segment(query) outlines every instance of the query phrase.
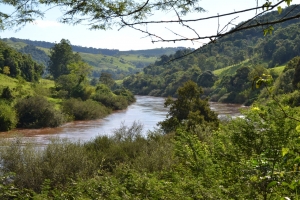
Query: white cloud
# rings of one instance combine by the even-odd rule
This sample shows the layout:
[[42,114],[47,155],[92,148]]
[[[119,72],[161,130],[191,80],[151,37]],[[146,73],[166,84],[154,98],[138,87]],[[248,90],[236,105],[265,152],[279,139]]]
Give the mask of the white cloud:
[[33,23],[39,27],[43,28],[54,27],[58,27],[62,26],[62,24],[56,21],[44,20],[37,20]]

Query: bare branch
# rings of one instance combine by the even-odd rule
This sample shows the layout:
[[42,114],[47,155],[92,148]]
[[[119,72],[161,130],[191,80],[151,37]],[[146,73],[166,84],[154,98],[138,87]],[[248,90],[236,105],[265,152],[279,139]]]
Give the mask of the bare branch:
[[[218,15],[202,18],[195,19],[191,19],[183,20],[182,18],[181,22],[192,22],[203,21],[216,18],[222,17],[239,14],[240,13],[244,13],[250,11],[261,9],[265,8],[263,7],[265,6],[259,6],[261,7],[256,7],[232,12],[219,15],[218,13]],[[170,23],[177,23],[180,21],[175,20],[172,20],[168,21],[146,21],[131,23],[127,23],[127,25],[131,25],[132,26],[136,25],[149,24],[153,24]],[[274,9],[275,8],[281,4],[284,3],[284,0],[281,0],[281,1],[274,5],[269,7],[269,9],[264,11],[260,13],[255,16],[256,17],[264,13]]]

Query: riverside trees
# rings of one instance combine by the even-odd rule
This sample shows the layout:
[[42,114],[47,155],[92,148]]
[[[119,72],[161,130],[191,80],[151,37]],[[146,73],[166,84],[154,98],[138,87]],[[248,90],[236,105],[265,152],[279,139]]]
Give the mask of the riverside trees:
[[50,73],[53,77],[55,79],[62,75],[66,75],[70,73],[70,69],[67,68],[69,64],[81,61],[81,58],[79,54],[74,54],[70,43],[68,40],[62,39],[59,43],[55,44],[54,47],[51,48],[50,53],[50,58],[48,66],[48,69]]
[[169,111],[167,117],[167,119],[159,123],[163,130],[167,133],[174,131],[179,127],[185,125],[189,131],[199,125],[210,126],[217,127],[219,122],[217,114],[212,111],[209,107],[208,100],[203,100],[199,97],[203,92],[201,88],[198,87],[196,83],[191,81],[187,81],[182,87],[179,87],[177,91],[178,97],[175,101],[170,97],[166,99],[165,103],[165,107],[169,107]]

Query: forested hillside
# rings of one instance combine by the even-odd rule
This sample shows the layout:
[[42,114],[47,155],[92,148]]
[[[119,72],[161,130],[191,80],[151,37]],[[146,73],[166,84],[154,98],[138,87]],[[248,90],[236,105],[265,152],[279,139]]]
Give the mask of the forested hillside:
[[[133,94],[129,91],[122,87],[117,85],[110,74],[105,73],[101,73],[96,82],[91,85],[90,77],[92,67],[85,63],[78,53],[73,53],[70,43],[66,40],[63,40],[50,49],[48,59],[48,76],[51,80],[40,79],[44,69],[43,65],[33,61],[30,55],[21,53],[12,48],[0,40],[0,131],[7,131],[16,128],[33,128],[56,127],[68,121],[94,119],[101,118],[107,115],[113,110],[125,109],[130,104],[135,101]],[[36,53],[38,59],[43,60],[40,51],[33,46],[25,46],[23,49]]]
[[[93,74],[91,74],[95,77],[99,77],[102,72],[111,73],[115,79],[123,79],[125,76],[139,72],[145,67],[152,63],[156,61],[159,56],[164,55],[169,55],[176,52],[177,50],[184,49],[183,47],[173,48],[162,48],[143,50],[139,50],[121,51],[114,49],[102,49],[96,48],[71,45],[73,52],[79,52],[85,62],[89,63],[90,65],[94,67]],[[32,41],[27,39],[9,38],[1,39],[10,46],[18,50],[23,53],[30,54],[34,60],[46,66],[49,59],[46,54],[49,54],[49,49],[53,47],[56,44],[52,43],[43,41]]]
[[33,82],[38,80],[41,76],[44,70],[44,66],[41,64],[36,63],[31,57],[25,54],[20,53],[16,51],[12,48],[5,44],[4,42],[0,41],[0,73],[2,73],[14,78],[21,77],[27,81]]
[[[179,51],[174,54],[161,56],[159,60],[143,69],[143,72],[129,76],[123,82],[124,86],[138,94],[144,95],[167,96],[169,95],[174,96],[178,87],[188,80],[192,80],[204,88],[205,95],[216,101],[236,103],[244,103],[249,104],[255,100],[261,92],[258,90],[252,90],[252,82],[254,77],[262,75],[264,73],[271,74],[275,72],[274,68],[284,65],[295,56],[300,55],[300,21],[296,19],[273,26],[274,30],[271,34],[264,35],[262,28],[255,28],[238,32],[227,36],[217,40],[213,43],[201,48],[194,53],[177,60],[180,57],[190,52],[190,50],[183,50]],[[283,16],[288,14],[300,12],[300,7],[295,5],[283,10],[280,15],[276,12],[271,12],[257,18],[257,21],[263,20],[266,21]]]

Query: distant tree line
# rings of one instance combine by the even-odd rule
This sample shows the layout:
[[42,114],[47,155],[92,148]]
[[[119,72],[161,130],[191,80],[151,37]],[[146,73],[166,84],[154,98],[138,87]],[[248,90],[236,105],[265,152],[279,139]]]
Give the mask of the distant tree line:
[[[296,20],[291,20],[274,26],[274,31],[272,35],[263,36],[260,28],[254,28],[238,32],[224,37],[194,52],[190,50],[182,50],[178,51],[174,54],[161,56],[159,60],[152,64],[144,68],[142,73],[134,74],[126,78],[123,82],[124,86],[128,88],[136,94],[160,96],[176,96],[176,89],[188,80],[192,80],[204,88],[204,96],[211,96],[211,100],[225,102],[251,104],[260,94],[259,90],[252,91],[251,86],[255,74],[259,76],[265,73],[269,73],[270,69],[285,64],[296,56],[300,55],[300,41],[299,37],[300,31],[300,23]],[[278,12],[271,12],[257,18],[257,21],[264,20],[271,20],[278,17]],[[282,15],[286,14],[290,12],[295,13],[300,12],[300,6],[292,6],[283,10]],[[217,70],[226,72],[226,74],[222,73],[215,74]],[[230,70],[223,69],[230,66]]]
[[4,42],[0,41],[0,73],[2,73],[14,78],[19,77],[21,77],[27,81],[34,82],[34,81],[38,81],[41,76],[42,75],[44,70],[44,66],[41,64],[39,64],[32,59],[31,56],[15,51],[15,50],[4,43]]

